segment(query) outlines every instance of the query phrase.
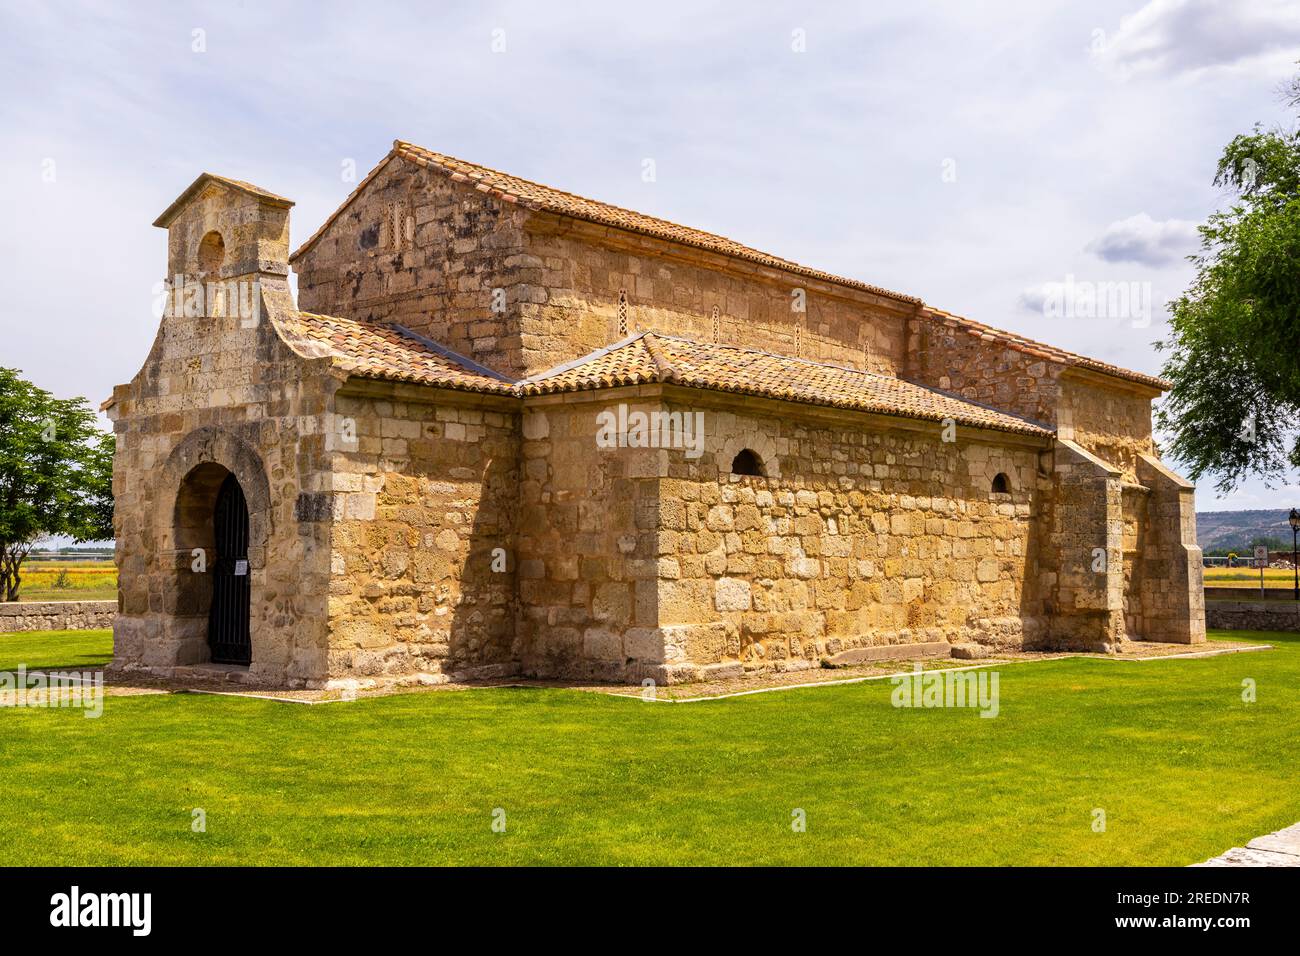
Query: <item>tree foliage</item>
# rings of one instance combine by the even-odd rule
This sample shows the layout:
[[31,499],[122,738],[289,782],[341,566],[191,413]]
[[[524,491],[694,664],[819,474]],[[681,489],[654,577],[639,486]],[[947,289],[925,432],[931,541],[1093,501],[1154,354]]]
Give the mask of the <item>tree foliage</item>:
[[0,368],[0,600],[16,601],[21,581],[21,565],[35,542],[50,535],[66,535],[78,541],[103,540],[112,538],[112,461],[115,439],[97,427],[96,416],[83,398],[59,399],[22,378],[19,370]]
[[[1192,480],[1211,473],[1219,489],[1227,492],[1253,473],[1280,480],[1289,466],[1300,467],[1300,165],[1300,133],[1277,129],[1265,131],[1257,125],[1251,133],[1237,136],[1225,147],[1213,182],[1234,194],[1229,207],[1213,213],[1201,228],[1202,250],[1191,259],[1198,272],[1189,289],[1171,304],[1171,339],[1156,344],[1168,353],[1163,372],[1173,385],[1158,414],[1159,425],[1172,439],[1167,450],[1187,467]],[[1300,83],[1293,84],[1292,103],[1300,102]]]

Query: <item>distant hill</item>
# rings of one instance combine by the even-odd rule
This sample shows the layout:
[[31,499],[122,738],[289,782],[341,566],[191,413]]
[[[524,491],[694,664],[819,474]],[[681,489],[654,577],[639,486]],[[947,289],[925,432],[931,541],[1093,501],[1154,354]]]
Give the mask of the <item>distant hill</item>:
[[1288,520],[1289,509],[1276,510],[1263,510],[1200,512],[1196,514],[1198,543],[1203,550],[1228,548],[1240,551],[1248,547],[1253,538],[1264,536],[1278,538],[1289,548],[1292,541],[1292,533]]

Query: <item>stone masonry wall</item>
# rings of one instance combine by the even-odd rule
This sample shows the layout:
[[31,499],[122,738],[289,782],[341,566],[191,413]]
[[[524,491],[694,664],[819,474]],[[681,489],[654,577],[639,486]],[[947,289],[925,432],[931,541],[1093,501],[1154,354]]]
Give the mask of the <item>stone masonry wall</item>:
[[656,449],[598,446],[598,414],[623,402],[633,411],[655,409],[657,402],[639,401],[635,389],[617,389],[593,397],[590,393],[527,400],[523,414],[519,533],[519,637],[525,652],[525,671],[533,675],[631,681],[654,674],[664,655],[657,631],[657,568],[663,561],[656,550],[661,460],[666,453]]
[[397,322],[505,374],[521,378],[573,359],[618,340],[619,291],[626,292],[629,331],[651,329],[708,342],[715,340],[714,306],[719,341],[891,373],[901,367],[908,303],[624,232],[531,211],[495,199],[446,175],[395,158],[376,173],[312,247],[296,260],[300,306],[304,311]]
[[297,260],[299,307],[304,311],[351,318],[390,321],[407,327],[504,374],[520,377],[527,366],[517,314],[521,303],[537,298],[536,269],[524,268],[522,222],[525,212],[431,170],[394,157],[375,175],[312,248]]
[[[325,591],[328,579],[328,526],[295,513],[299,490],[322,491],[329,485],[323,433],[329,386],[305,375],[301,361],[282,344],[268,320],[246,330],[238,317],[165,320],[150,361],[131,385],[117,390],[111,413],[118,442],[114,470],[116,558],[119,570],[119,614],[115,624],[115,664],[162,670],[207,661],[207,605],[211,591],[195,580],[193,547],[211,548],[206,538],[188,539],[173,523],[178,511],[191,505],[210,517],[214,495],[190,502],[186,475],[206,462],[232,470],[237,457],[248,465],[236,472],[250,504],[253,665],[249,673],[256,681],[309,683],[325,677]],[[262,501],[255,495],[258,474],[268,492]]]
[[1149,537],[1141,550],[1142,572],[1139,584],[1142,614],[1140,635],[1146,639],[1179,643],[1199,643],[1205,640],[1205,603],[1202,553],[1196,539],[1194,488],[1191,483],[1171,471],[1153,455],[1140,455],[1136,462],[1137,477],[1150,491],[1147,502]]
[[1265,601],[1241,601],[1211,600],[1205,604],[1205,622],[1208,627],[1215,629],[1281,631],[1300,632],[1300,604]]
[[653,330],[702,342],[720,342],[893,374],[903,365],[905,322],[913,307],[908,303],[726,258],[653,239],[535,213],[526,222],[527,249],[539,295],[520,306],[521,325],[533,372],[576,358],[619,339],[618,316],[620,291],[626,294],[628,332]]
[[[1026,581],[1033,559],[1033,521],[1038,509],[1037,448],[1003,441],[1000,435],[959,430],[956,442],[943,442],[939,425],[908,428],[905,423],[801,416],[791,410],[706,410],[708,451],[694,462],[674,452],[662,488],[659,628],[663,631],[666,659],[686,676],[709,672],[693,665],[792,668],[815,666],[822,656],[856,646],[933,641],[972,641],[1018,648],[1038,631],[1039,605]],[[731,475],[732,458],[744,447],[756,450],[764,462],[766,478]],[[992,493],[992,480],[1000,472],[1010,479],[1009,493]]]
[[[940,425],[913,427],[855,415],[803,416],[792,406],[752,401],[721,406],[665,399],[653,388],[525,402],[519,554],[520,631],[528,674],[671,682],[754,668],[816,667],[823,655],[862,645],[948,640],[1019,647],[1040,628],[1036,600],[1024,586],[1032,555],[1039,447],[960,430],[955,443],[943,442]],[[597,414],[623,404],[629,414],[704,415],[703,454],[692,458],[683,447],[597,447]],[[756,451],[766,464],[767,478],[731,476],[732,458],[745,447]],[[992,493],[992,480],[1000,471],[1010,479],[1010,493]]]
[[1151,489],[1141,485],[1126,481],[1121,484],[1122,551],[1123,569],[1123,602],[1125,635],[1138,640],[1149,631],[1142,595],[1146,586],[1145,579],[1149,566],[1147,558],[1153,546],[1152,531],[1150,519]]
[[1059,379],[1065,367],[1045,357],[1037,357],[963,331],[955,321],[924,309],[910,322],[907,357],[902,377],[952,394],[1048,425],[1055,424],[1060,397]]
[[[287,213],[227,187],[212,185],[185,207],[169,229],[169,277],[259,283],[243,286],[247,304],[256,301],[257,311],[236,309],[236,297],[206,299],[164,317],[147,360],[130,384],[117,387],[109,410],[117,440],[114,474],[116,559],[119,571],[119,612],[114,625],[114,666],[164,672],[208,661],[207,618],[211,595],[210,573],[195,563],[195,549],[213,561],[211,510],[223,475],[235,473],[249,504],[252,662],[250,680],[305,685],[325,679],[326,593],[329,577],[328,523],[300,506],[299,497],[327,491],[329,467],[324,435],[331,392],[339,383],[319,366],[296,355],[277,335],[275,317],[290,305],[287,283]],[[203,259],[213,231],[225,238],[225,257],[218,265]],[[264,272],[241,275],[253,263]]]
[[111,627],[117,610],[116,603],[111,601],[67,601],[63,602],[18,602],[0,603],[0,633],[100,629]]
[[1044,598],[1048,627],[1041,640],[1044,647],[1100,650],[1121,640],[1125,634],[1125,581],[1123,499],[1123,480],[1118,470],[1067,439],[1054,445],[1051,472],[1044,480],[1050,485],[1040,525],[1039,589]]
[[336,444],[332,490],[334,522],[331,535],[329,672],[332,679],[408,679],[432,684],[455,677],[488,677],[515,672],[519,655],[515,640],[515,515],[517,507],[518,417],[511,403],[442,390],[354,382],[336,396],[336,416],[355,441]]
[[1099,377],[1079,378],[1072,372],[1061,377],[1059,405],[1054,420],[1062,437],[1073,441],[1120,470],[1126,481],[1137,482],[1137,461],[1140,456],[1154,453],[1151,424],[1151,402],[1154,395],[1149,391],[1134,391],[1118,383],[1102,382]]

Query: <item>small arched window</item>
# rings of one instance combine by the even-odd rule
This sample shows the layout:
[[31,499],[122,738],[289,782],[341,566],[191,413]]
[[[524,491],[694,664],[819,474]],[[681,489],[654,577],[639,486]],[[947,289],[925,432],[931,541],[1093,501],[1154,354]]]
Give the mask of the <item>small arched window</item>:
[[1005,494],[1010,492],[1010,486],[1008,476],[1004,473],[998,473],[993,479],[991,489],[992,493],[996,493]]
[[214,230],[204,235],[200,242],[198,253],[198,266],[200,271],[205,274],[215,273],[223,264],[225,256],[224,241],[220,233]]
[[736,475],[753,476],[763,477],[763,463],[757,453],[750,449],[746,448],[736,454],[731,465],[731,472]]

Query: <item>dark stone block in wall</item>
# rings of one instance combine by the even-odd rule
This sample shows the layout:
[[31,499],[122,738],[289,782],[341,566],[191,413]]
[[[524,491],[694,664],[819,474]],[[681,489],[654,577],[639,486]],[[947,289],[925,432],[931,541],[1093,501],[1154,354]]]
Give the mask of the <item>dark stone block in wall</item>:
[[329,520],[332,514],[332,496],[328,493],[300,493],[297,497],[295,504],[295,519],[300,522],[316,522]]

